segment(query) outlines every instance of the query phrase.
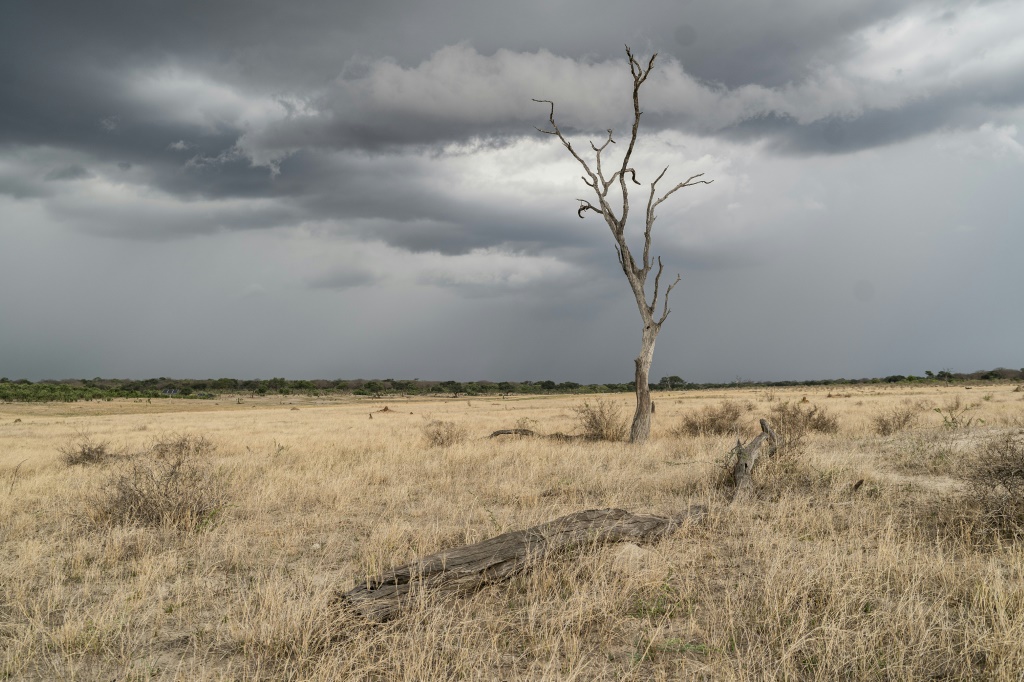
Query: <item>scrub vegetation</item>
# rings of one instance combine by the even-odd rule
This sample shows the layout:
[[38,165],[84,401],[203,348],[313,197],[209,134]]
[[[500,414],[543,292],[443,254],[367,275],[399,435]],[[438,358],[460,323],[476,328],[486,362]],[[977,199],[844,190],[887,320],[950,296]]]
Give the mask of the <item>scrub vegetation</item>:
[[[642,447],[624,442],[633,396],[522,395],[505,397],[229,396],[200,401],[127,399],[0,404],[0,679],[35,680],[507,680],[1020,679],[1024,655],[1024,400],[1011,383],[979,389],[923,383],[830,387],[659,392],[651,437]],[[651,545],[584,545],[504,582],[452,599],[424,594],[392,621],[367,623],[338,604],[336,595],[371,577],[429,554],[588,509],[613,508],[672,517],[695,505],[707,505],[707,515]],[[750,494],[738,497],[725,481],[735,441],[758,434],[761,417],[798,444],[759,464]],[[537,432],[578,438],[488,437],[494,430],[525,426]]]

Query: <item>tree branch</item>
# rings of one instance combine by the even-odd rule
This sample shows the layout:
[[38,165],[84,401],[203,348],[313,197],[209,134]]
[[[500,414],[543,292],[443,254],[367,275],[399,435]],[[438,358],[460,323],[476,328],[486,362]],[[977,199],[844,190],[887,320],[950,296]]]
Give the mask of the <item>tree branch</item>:
[[660,256],[657,260],[659,267],[658,271],[656,273],[653,294],[649,308],[650,313],[653,314],[658,301],[658,296],[661,276],[664,269]]
[[[622,171],[618,170],[604,183],[604,193],[606,196],[610,185],[614,183]],[[641,185],[641,183],[636,178],[636,171],[632,168],[627,168],[625,172],[631,174],[632,180],[634,184]]]
[[[601,160],[601,154],[608,145],[610,143],[615,143],[612,138],[613,130],[607,128],[608,138],[600,147],[595,146],[591,140],[590,143],[591,147],[594,151],[596,156],[596,164],[597,174],[603,186],[608,186],[604,179]],[[597,190],[596,185],[593,189]],[[607,192],[605,191],[602,198]]]
[[628,192],[625,180],[625,175],[629,167],[629,163],[637,138],[641,114],[639,103],[639,89],[648,76],[653,66],[657,53],[652,55],[646,70],[637,61],[628,45],[626,50],[632,76],[634,81],[633,90],[633,99],[634,117],[629,144],[622,161],[619,173],[619,182],[623,200],[623,205],[620,222],[624,225],[627,219],[629,209],[628,200]]
[[583,212],[590,210],[603,214],[603,211],[599,208],[592,205],[589,201],[582,199],[576,199],[582,203],[578,209],[578,215],[580,219],[584,218]]
[[[685,181],[677,185],[654,203],[650,210],[652,210],[674,193],[680,189],[700,184],[712,184],[713,181],[708,181],[700,180],[696,182],[692,182],[697,178],[702,177],[705,173],[699,173],[692,176]],[[652,187],[652,196],[653,194],[653,185]]]
[[[589,179],[584,178],[584,182],[595,190],[601,209],[594,207],[590,209],[580,209],[577,214],[582,217],[582,210],[595,210],[602,214],[613,233],[617,235],[621,233],[624,220],[618,220],[605,199],[607,188],[603,193],[597,189],[600,181],[602,187],[606,183],[592,170],[585,160],[579,155],[562,133],[555,121],[554,114],[554,102],[546,99],[533,99],[534,102],[549,104],[549,121],[552,131],[535,128],[542,133],[557,136],[563,145],[580,164]],[[602,149],[611,141],[612,130],[608,129],[609,136]],[[600,173],[600,154],[598,151],[597,160],[598,173]]]
[[668,286],[665,292],[663,313],[660,318],[657,324],[660,327],[667,318],[671,311],[669,307],[669,295],[672,290],[681,279],[681,277],[678,273],[676,278],[672,284]]

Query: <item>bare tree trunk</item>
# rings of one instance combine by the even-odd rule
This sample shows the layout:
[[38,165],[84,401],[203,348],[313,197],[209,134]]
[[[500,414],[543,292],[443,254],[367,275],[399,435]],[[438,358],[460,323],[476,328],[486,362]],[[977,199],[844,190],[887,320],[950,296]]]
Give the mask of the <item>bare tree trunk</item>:
[[649,384],[649,373],[653,358],[655,342],[659,326],[649,323],[644,328],[641,352],[635,360],[635,388],[637,403],[630,433],[630,443],[644,443],[649,438],[652,422],[651,398]]

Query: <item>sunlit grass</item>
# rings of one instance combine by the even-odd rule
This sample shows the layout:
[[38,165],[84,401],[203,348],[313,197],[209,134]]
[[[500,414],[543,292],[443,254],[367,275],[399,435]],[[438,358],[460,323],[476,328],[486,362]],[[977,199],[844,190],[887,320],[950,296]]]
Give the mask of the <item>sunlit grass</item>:
[[[957,511],[962,488],[958,472],[992,438],[1024,427],[1024,402],[1012,386],[976,390],[923,385],[917,388],[874,387],[659,393],[652,441],[642,448],[619,442],[525,438],[489,439],[491,431],[526,424],[539,434],[574,433],[579,397],[321,400],[295,397],[233,400],[0,405],[0,677],[31,680],[442,679],[1017,679],[1024,668],[1024,552],[1018,542],[979,535]],[[366,576],[443,548],[470,543],[586,508],[620,507],[639,512],[673,514],[697,502],[711,506],[707,521],[630,555],[613,546],[551,561],[538,570],[459,601],[423,602],[393,623],[370,626],[331,606],[333,595]],[[201,464],[225,486],[215,517],[194,525],[113,523],[93,510],[118,462],[68,466],[60,449],[85,434],[116,452],[141,452],[162,438],[194,433],[213,444]],[[757,495],[734,505],[719,480],[735,435],[680,435],[683,418],[727,399],[743,408],[736,427],[747,438],[778,402],[819,405],[838,418],[838,433],[809,433],[798,452],[759,471]],[[917,421],[896,433],[877,435],[877,418],[908,402],[921,406]],[[951,430],[936,411],[958,394],[977,419],[967,428]],[[433,422],[451,423],[466,439],[433,443],[423,428]],[[631,396],[605,396],[632,414]]]

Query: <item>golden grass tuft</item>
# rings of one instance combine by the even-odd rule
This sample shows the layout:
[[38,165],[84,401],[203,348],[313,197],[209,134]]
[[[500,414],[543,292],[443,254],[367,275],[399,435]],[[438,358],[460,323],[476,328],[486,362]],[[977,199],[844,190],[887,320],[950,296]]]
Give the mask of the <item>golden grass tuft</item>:
[[586,440],[615,442],[624,440],[629,432],[629,424],[625,415],[622,404],[614,401],[597,399],[592,401],[585,401],[581,404],[572,408],[579,433]]
[[740,431],[740,420],[744,412],[741,406],[735,402],[727,400],[717,405],[706,405],[694,412],[685,415],[675,431],[676,435],[687,436],[733,435]]
[[889,436],[914,426],[918,419],[921,411],[918,406],[908,402],[888,408],[872,417],[876,433],[881,436]]
[[452,421],[440,420],[434,420],[430,421],[423,426],[423,433],[426,440],[430,446],[446,448],[465,442],[468,437],[468,432],[465,427]]

